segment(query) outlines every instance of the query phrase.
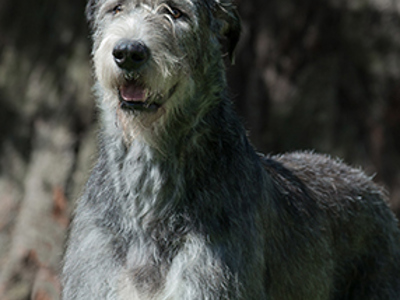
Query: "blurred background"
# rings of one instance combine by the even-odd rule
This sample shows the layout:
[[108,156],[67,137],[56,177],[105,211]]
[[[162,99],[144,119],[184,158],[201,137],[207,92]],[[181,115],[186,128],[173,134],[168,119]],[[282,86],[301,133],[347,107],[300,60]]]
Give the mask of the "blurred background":
[[[361,167],[389,190],[391,206],[398,216],[400,212],[400,0],[242,0],[237,3],[243,22],[243,35],[237,51],[236,64],[228,67],[231,92],[239,113],[249,131],[252,142],[260,152],[274,153],[303,149],[310,149],[340,157],[350,164]],[[96,111],[91,90],[92,83],[88,31],[84,16],[85,0],[16,0],[1,0],[0,9],[0,300],[39,300],[58,299],[60,286],[57,277],[66,232],[74,202],[81,191],[96,157]]]

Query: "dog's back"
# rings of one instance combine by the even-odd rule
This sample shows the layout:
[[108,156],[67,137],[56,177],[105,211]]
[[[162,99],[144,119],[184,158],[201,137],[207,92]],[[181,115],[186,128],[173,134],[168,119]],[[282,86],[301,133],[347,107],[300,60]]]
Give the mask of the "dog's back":
[[[270,270],[272,278],[276,278],[276,274],[280,274],[278,284],[271,284],[272,299],[400,299],[400,237],[396,219],[386,204],[386,198],[382,189],[371,181],[361,170],[352,168],[337,160],[321,155],[304,152],[297,152],[268,158],[262,158],[266,170],[274,183],[274,189],[270,193],[274,200],[274,208],[279,217],[274,227],[281,229],[271,237],[272,244]],[[296,290],[289,289],[293,284],[297,286]],[[317,297],[319,289],[321,297]],[[309,298],[303,296],[309,293]]]

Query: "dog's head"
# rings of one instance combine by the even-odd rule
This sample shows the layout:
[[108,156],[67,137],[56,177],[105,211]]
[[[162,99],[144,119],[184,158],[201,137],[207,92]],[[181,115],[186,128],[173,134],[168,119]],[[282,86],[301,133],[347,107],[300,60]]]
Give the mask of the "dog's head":
[[[101,0],[89,0],[86,10],[86,15],[93,33],[93,52],[95,73],[109,110],[120,112],[118,118],[127,124],[134,116],[138,120],[156,120],[166,112],[179,110],[188,113],[189,105],[192,109],[207,106],[203,103],[187,103],[196,95],[210,93],[216,94],[215,88],[224,89],[224,77],[223,56],[228,55],[231,59],[240,34],[240,21],[235,8],[230,0]],[[211,78],[219,80],[218,84],[210,82]]]
[[[238,15],[236,7],[232,0],[200,0],[204,5],[210,7],[210,12],[213,17],[210,26],[220,38],[221,43],[225,45],[225,49],[232,61],[234,57],[234,51],[239,40],[241,29],[241,24],[239,15]],[[101,0],[88,0],[85,11],[87,20],[92,31],[95,31],[100,17],[98,12],[100,8],[107,1]],[[118,5],[119,1],[115,1],[116,5]],[[121,4],[127,1],[120,1]]]

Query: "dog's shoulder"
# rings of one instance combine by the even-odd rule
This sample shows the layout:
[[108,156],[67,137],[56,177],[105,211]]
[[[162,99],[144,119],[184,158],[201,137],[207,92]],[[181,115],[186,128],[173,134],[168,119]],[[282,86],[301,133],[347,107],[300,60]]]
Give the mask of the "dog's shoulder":
[[318,206],[328,210],[334,207],[341,210],[350,205],[368,206],[373,202],[368,199],[382,199],[385,201],[377,201],[383,204],[386,200],[386,194],[383,188],[373,182],[372,177],[366,175],[361,169],[352,167],[339,160],[326,155],[309,152],[303,152],[295,152],[272,156],[266,156],[261,158],[265,169],[276,185],[280,186],[280,189],[290,193],[299,199],[299,195],[303,195],[301,198],[305,201],[312,199],[317,202]]
[[373,182],[372,177],[367,175],[359,168],[352,167],[340,160],[329,156],[312,152],[293,152],[276,156],[270,158],[282,164],[310,187],[314,189],[318,187],[324,187],[329,193],[333,190],[342,190],[355,193],[366,193],[383,192],[383,189]]
[[273,202],[278,214],[282,216],[288,215],[290,219],[294,218],[297,223],[306,223],[314,221],[314,216],[320,215],[321,209],[318,204],[315,195],[301,176],[281,159],[284,156],[265,156],[260,154],[260,158],[265,171],[269,179],[269,183],[267,187],[268,191],[267,192],[270,198]]

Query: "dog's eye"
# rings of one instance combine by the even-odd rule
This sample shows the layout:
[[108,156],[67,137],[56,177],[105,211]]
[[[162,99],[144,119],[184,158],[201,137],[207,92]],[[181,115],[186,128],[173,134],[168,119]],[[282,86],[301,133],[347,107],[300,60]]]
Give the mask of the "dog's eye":
[[175,19],[178,19],[182,17],[183,15],[183,14],[179,9],[171,7],[169,10],[170,15]]
[[112,13],[115,15],[121,12],[122,10],[122,6],[123,5],[119,4],[117,5],[112,9]]

